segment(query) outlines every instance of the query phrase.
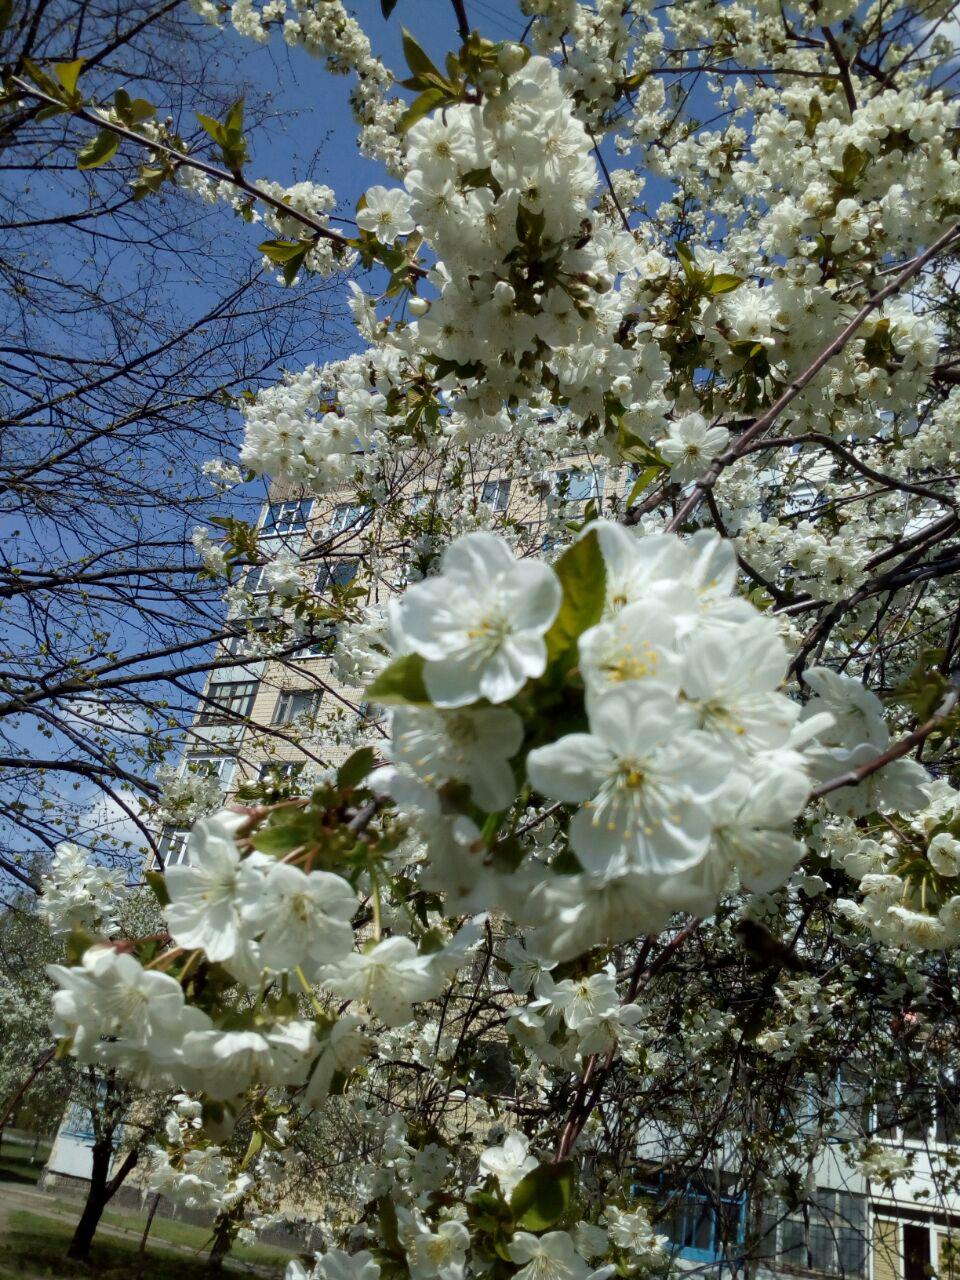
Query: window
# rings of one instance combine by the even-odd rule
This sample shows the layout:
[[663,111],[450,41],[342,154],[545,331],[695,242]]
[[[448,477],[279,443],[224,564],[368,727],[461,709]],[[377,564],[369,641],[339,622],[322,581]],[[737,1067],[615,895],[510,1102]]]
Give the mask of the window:
[[776,1246],[781,1268],[791,1271],[805,1271],[863,1277],[867,1274],[867,1204],[865,1196],[819,1187],[808,1203],[789,1211],[781,1204],[778,1213],[764,1213],[764,1224],[769,1234],[765,1246],[772,1252]]
[[957,1072],[951,1068],[942,1068],[939,1073],[935,1099],[936,1123],[936,1142],[955,1144],[960,1134],[960,1083]]
[[253,680],[247,681],[228,681],[211,683],[206,691],[205,698],[198,715],[198,723],[210,723],[229,718],[249,716],[256,694],[257,682]]
[[668,1236],[678,1254],[686,1259],[715,1262],[736,1252],[736,1246],[744,1240],[745,1230],[744,1197],[716,1193],[693,1180],[672,1188],[662,1178],[656,1186],[640,1186],[638,1190],[654,1195],[664,1212],[655,1225]]
[[255,565],[248,569],[242,581],[243,590],[254,595],[263,595],[268,593],[269,587],[265,580],[266,565]]
[[227,755],[208,753],[191,753],[186,759],[186,766],[189,772],[218,779],[222,790],[227,790],[231,784],[236,768],[237,758]]
[[480,500],[491,507],[496,511],[505,511],[508,505],[511,483],[509,479],[497,479],[484,482],[481,489]]
[[299,534],[305,532],[312,504],[310,498],[290,501],[269,503],[261,531],[261,533],[269,535]]
[[338,633],[338,627],[336,623],[328,623],[324,633],[318,636],[290,655],[293,660],[324,657],[330,656],[336,644]]
[[304,761],[291,762],[287,761],[269,761],[260,765],[258,771],[258,781],[289,779],[297,777],[301,772],[304,766]]
[[278,698],[273,717],[273,723],[279,725],[287,725],[300,716],[315,716],[322,700],[322,692],[315,690],[288,690],[280,693]]
[[337,559],[324,564],[318,569],[314,585],[314,590],[319,593],[330,590],[334,587],[348,587],[357,574],[358,564],[357,560],[343,559]]
[[599,500],[602,490],[602,478],[599,472],[592,469],[561,470],[553,475],[553,492],[555,496],[567,502],[584,503],[592,499]]
[[159,855],[165,869],[187,861],[187,848],[190,832],[186,829],[165,828],[163,832],[158,847]]
[[337,505],[334,509],[331,521],[331,527],[333,531],[340,532],[355,526],[359,527],[363,524],[372,512],[372,508],[367,504],[357,504],[343,503]]

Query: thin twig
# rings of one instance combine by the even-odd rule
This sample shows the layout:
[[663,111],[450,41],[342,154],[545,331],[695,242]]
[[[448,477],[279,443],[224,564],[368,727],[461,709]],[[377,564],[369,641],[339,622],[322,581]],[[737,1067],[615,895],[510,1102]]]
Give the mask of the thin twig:
[[870,297],[846,326],[787,387],[773,405],[747,429],[732,448],[716,458],[702,477],[695,482],[691,493],[681,505],[667,527],[667,531],[676,531],[700,505],[707,489],[712,487],[724,469],[739,458],[750,443],[769,429],[783,412],[833,358],[842,351],[869,315],[900,290],[934,258],[960,239],[960,224],[954,224],[931,244],[926,250],[909,261],[888,285]]

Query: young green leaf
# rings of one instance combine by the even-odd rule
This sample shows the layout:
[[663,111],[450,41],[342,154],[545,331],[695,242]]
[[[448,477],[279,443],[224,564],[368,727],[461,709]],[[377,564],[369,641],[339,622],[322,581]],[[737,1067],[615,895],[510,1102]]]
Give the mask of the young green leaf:
[[375,751],[369,747],[362,747],[355,751],[337,770],[337,781],[339,787],[345,789],[354,788],[360,784],[370,772],[375,761]]
[[68,62],[59,62],[51,64],[54,74],[68,95],[75,95],[78,79],[86,60],[81,58]]
[[368,688],[367,693],[370,701],[382,704],[402,704],[427,705],[431,702],[426,691],[423,679],[423,671],[424,659],[418,655],[406,655],[397,659],[386,668]]
[[572,1203],[574,1179],[572,1162],[565,1161],[558,1164],[540,1165],[524,1177],[517,1185],[511,1197],[510,1204],[517,1226],[522,1229],[533,1232],[544,1231],[556,1224],[568,1211]]
[[446,101],[448,96],[444,90],[434,87],[430,87],[419,94],[401,116],[397,125],[398,131],[402,134],[407,131],[419,120]]
[[79,169],[84,170],[95,168],[109,161],[117,151],[119,143],[118,137],[109,131],[101,130],[91,141],[81,148],[77,155],[77,164]]
[[433,77],[442,82],[443,78],[439,70],[409,31],[402,27],[402,40],[404,53],[407,64],[415,78]]
[[559,612],[546,637],[549,665],[559,661],[562,670],[566,670],[575,660],[577,642],[581,633],[599,621],[604,607],[606,588],[606,571],[596,532],[590,531],[566,550],[554,567],[563,587],[563,598]]
[[169,893],[163,873],[159,871],[146,871],[144,877],[147,883],[151,889],[158,903],[162,907],[168,905],[170,901]]
[[656,464],[648,467],[639,474],[627,497],[625,504],[628,508],[634,504],[639,497],[665,468],[661,465]]

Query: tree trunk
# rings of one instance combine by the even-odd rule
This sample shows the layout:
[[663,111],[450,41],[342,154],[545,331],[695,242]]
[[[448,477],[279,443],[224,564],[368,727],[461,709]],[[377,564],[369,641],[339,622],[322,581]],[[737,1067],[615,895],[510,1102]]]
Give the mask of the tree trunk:
[[125,1157],[114,1177],[108,1179],[108,1175],[112,1152],[112,1128],[106,1136],[98,1140],[93,1147],[90,1187],[84,1208],[67,1252],[67,1258],[86,1262],[90,1261],[90,1252],[95,1234],[105,1208],[137,1161],[139,1153],[137,1148],[132,1149]]
[[232,1245],[232,1240],[229,1228],[229,1220],[225,1219],[218,1224],[213,1243],[208,1259],[207,1270],[211,1276],[218,1276],[222,1274],[225,1259]]
[[136,1275],[141,1277],[145,1266],[147,1243],[152,1224],[160,1203],[161,1197],[159,1191],[153,1197],[139,1245],[137,1258]]

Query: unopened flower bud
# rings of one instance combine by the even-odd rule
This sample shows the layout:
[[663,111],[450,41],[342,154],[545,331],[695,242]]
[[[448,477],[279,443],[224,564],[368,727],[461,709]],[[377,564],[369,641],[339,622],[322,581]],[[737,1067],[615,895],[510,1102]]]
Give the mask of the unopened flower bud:
[[490,94],[498,92],[501,86],[502,78],[500,73],[492,68],[487,68],[480,72],[476,82],[479,89],[483,92]]
[[513,74],[524,66],[527,60],[527,52],[522,45],[512,42],[505,42],[497,54],[497,62],[500,69],[506,75]]

